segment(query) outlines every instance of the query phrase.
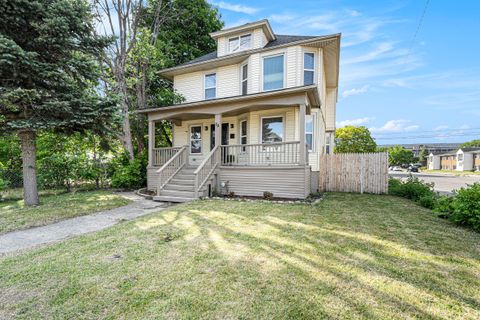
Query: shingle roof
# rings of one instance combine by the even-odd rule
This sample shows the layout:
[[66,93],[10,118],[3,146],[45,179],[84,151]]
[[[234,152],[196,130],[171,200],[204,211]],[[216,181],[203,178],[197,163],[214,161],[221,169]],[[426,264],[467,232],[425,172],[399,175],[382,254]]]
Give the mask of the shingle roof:
[[480,151],[480,148],[478,147],[469,147],[465,148],[460,148],[461,150],[465,152],[469,152]]
[[[284,35],[275,35],[276,39],[266,44],[263,48],[270,48],[298,41],[312,39],[318,36],[306,36]],[[214,51],[184,63],[177,66],[184,66],[200,62],[204,62],[218,58],[217,51]]]

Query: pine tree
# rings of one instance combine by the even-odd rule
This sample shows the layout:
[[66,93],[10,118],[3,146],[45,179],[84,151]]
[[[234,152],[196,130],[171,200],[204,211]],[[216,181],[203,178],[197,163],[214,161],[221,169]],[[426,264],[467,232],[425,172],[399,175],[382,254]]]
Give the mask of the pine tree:
[[97,62],[110,42],[109,38],[95,37],[94,30],[93,17],[87,2],[83,0],[0,0],[0,134],[17,132],[21,142],[22,152],[25,205],[35,205],[39,204],[37,188],[35,160],[36,156],[36,134],[43,130],[52,130],[64,132],[72,132],[90,130],[97,132],[104,132],[110,129],[112,124],[116,123],[115,100],[101,92],[98,82],[100,70]]

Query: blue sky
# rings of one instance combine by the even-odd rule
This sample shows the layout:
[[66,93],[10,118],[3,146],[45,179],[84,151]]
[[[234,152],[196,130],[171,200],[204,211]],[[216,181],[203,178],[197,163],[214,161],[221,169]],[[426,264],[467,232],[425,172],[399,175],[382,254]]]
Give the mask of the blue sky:
[[379,144],[436,142],[461,142],[480,138],[480,1],[462,1],[430,0],[421,24],[419,23],[427,1],[422,0],[400,1],[300,1],[209,0],[209,2],[218,7],[227,27],[233,26],[261,19],[268,18],[276,34],[321,35],[342,32],[342,39],[339,96],[337,107],[337,126],[343,126],[347,124],[364,125],[370,129]]

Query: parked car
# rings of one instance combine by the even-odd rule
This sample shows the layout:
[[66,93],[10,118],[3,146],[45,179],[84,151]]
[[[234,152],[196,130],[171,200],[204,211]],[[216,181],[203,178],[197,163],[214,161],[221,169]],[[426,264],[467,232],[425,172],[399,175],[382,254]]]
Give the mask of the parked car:
[[389,170],[394,171],[402,171],[402,168],[398,166],[389,167],[392,168]]
[[407,170],[409,172],[419,172],[418,167],[414,165],[412,165],[408,167]]

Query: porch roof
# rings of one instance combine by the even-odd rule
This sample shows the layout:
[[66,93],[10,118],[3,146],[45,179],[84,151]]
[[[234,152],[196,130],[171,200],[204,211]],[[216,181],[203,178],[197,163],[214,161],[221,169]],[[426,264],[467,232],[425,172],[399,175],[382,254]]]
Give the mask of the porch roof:
[[184,103],[163,107],[138,110],[138,113],[157,114],[163,115],[158,118],[175,118],[180,119],[179,115],[184,114],[184,118],[191,114],[228,114],[248,111],[252,109],[269,108],[297,105],[301,103],[306,104],[308,114],[311,108],[320,108],[321,102],[316,85],[308,85],[283,89],[244,95],[221,98]]

